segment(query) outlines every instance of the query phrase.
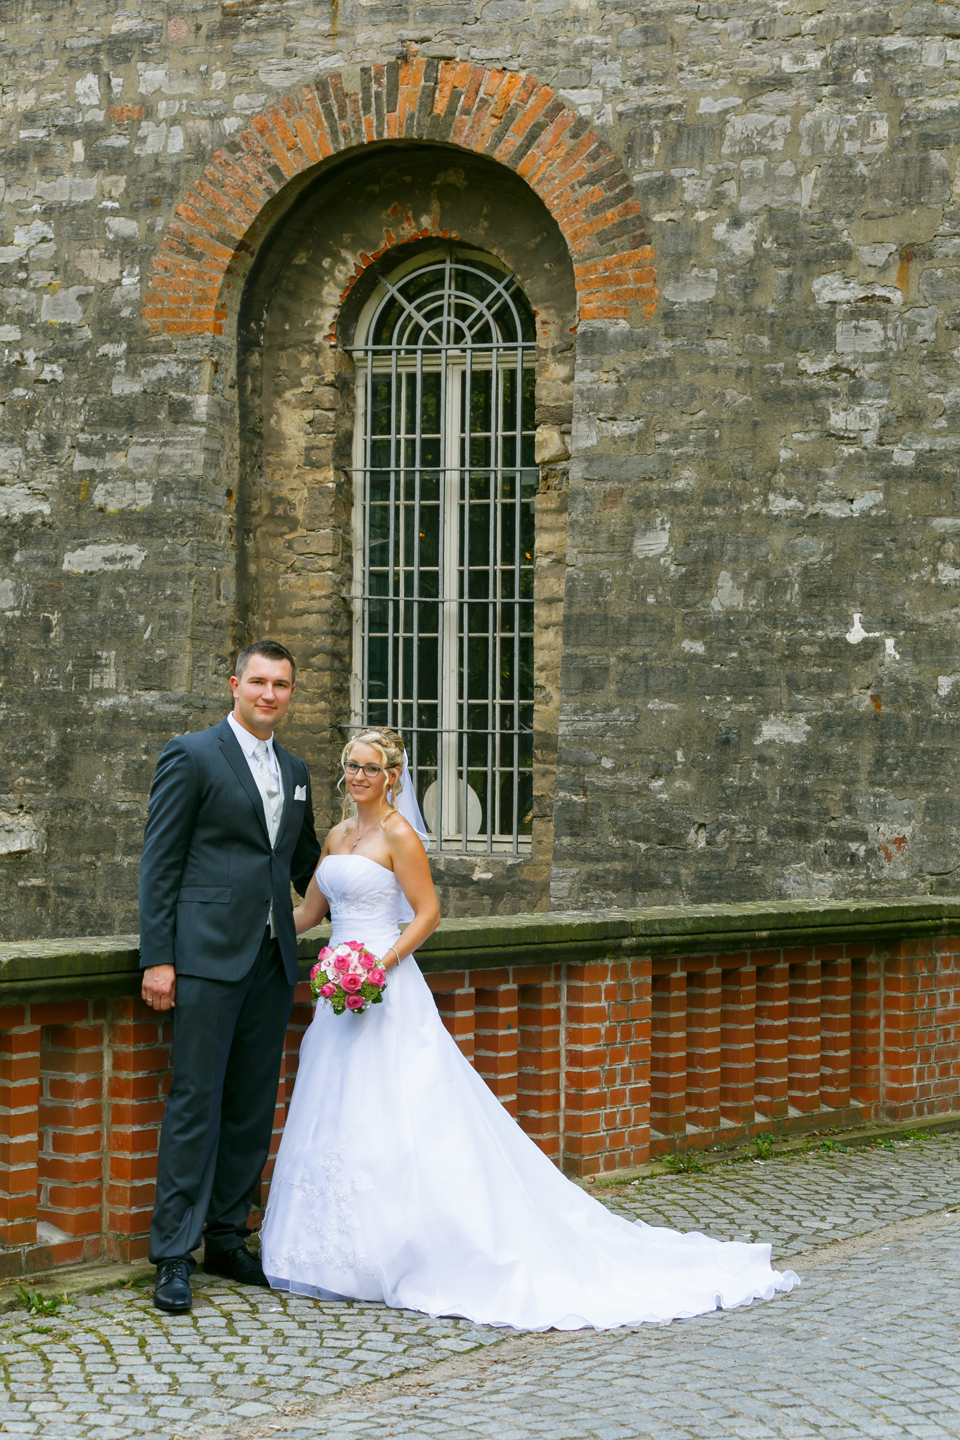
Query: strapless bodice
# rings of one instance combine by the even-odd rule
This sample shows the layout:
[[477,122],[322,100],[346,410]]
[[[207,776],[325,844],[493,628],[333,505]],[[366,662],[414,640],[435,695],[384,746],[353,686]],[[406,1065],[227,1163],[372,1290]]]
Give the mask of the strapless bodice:
[[380,955],[379,945],[389,945],[399,934],[398,920],[401,916],[404,898],[402,889],[394,873],[365,856],[334,854],[322,858],[316,873],[318,887],[329,902],[332,927],[331,945],[350,939],[361,939]]

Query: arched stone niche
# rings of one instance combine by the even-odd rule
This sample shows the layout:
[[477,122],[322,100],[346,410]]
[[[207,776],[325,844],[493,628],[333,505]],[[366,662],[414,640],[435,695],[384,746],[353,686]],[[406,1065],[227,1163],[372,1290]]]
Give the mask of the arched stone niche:
[[529,185],[501,164],[448,145],[387,141],[345,158],[320,173],[262,243],[245,286],[238,319],[239,454],[238,459],[238,624],[240,635],[269,634],[289,644],[304,664],[299,696],[285,739],[312,763],[319,822],[336,818],[337,802],[331,781],[349,717],[351,533],[354,366],[349,349],[360,311],[380,275],[415,255],[457,245],[497,256],[517,277],[537,315],[537,425],[541,483],[537,503],[535,616],[535,746],[533,846],[530,858],[436,856],[433,863],[446,913],[525,911],[548,907],[562,620],[567,442],[572,411],[577,298],[571,253],[556,221]]

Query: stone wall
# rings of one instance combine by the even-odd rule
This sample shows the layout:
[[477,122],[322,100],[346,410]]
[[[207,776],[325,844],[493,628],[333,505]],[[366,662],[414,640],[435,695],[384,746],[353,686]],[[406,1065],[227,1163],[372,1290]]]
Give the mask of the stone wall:
[[[201,320],[164,333],[143,316],[148,277],[206,166],[283,98],[338,75],[344,94],[360,91],[363,66],[465,62],[549,87],[631,179],[657,258],[659,303],[584,304],[582,265],[566,540],[548,553],[567,570],[552,864],[551,901],[558,909],[757,897],[950,892],[959,860],[960,820],[952,793],[960,671],[957,640],[958,230],[960,11],[950,3],[865,10],[850,4],[626,5],[505,0],[432,6],[282,3],[31,6],[2,0],[0,118],[0,607],[5,745],[0,753],[0,901],[8,936],[99,933],[133,927],[139,841],[151,771],[165,738],[223,714],[232,647],[249,620],[248,557],[263,535],[244,496],[236,330]],[[304,752],[319,770],[332,741],[313,737],[333,637],[304,624]],[[299,170],[237,241],[250,269],[314,174]],[[462,911],[525,907],[531,894],[461,876],[445,903]],[[220,268],[211,242],[210,313],[237,314],[246,271]],[[468,126],[443,145],[480,148]]]

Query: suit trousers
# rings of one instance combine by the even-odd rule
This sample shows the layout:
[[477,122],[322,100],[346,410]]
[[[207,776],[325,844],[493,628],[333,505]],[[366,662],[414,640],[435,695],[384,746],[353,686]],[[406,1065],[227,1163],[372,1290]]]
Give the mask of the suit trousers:
[[151,1224],[149,1258],[154,1263],[180,1257],[194,1267],[190,1252],[198,1248],[203,1237],[207,1252],[231,1250],[243,1244],[250,1232],[247,1225],[253,1194],[269,1153],[286,1029],[292,1008],[294,988],[286,978],[278,944],[266,931],[254,964],[239,981],[223,981],[178,974],[173,1015],[173,1077],[164,1115],[159,1149],[156,1200]]

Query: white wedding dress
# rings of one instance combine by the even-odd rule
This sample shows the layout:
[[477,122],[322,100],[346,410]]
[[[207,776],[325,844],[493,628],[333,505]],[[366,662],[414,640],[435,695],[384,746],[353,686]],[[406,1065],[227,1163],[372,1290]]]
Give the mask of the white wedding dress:
[[[618,1218],[562,1175],[509,1115],[447,1034],[416,961],[411,956],[390,972],[383,1002],[360,1015],[337,1016],[321,1003],[303,1041],[297,1078],[262,1227],[261,1258],[272,1287],[315,1296],[381,1301],[390,1306],[524,1330],[602,1328],[687,1317],[770,1297],[799,1283],[797,1275],[772,1271],[769,1245],[718,1241]],[[357,938],[381,956],[397,938],[402,892],[393,873],[362,855],[324,857],[316,878],[332,909],[332,945]]]

